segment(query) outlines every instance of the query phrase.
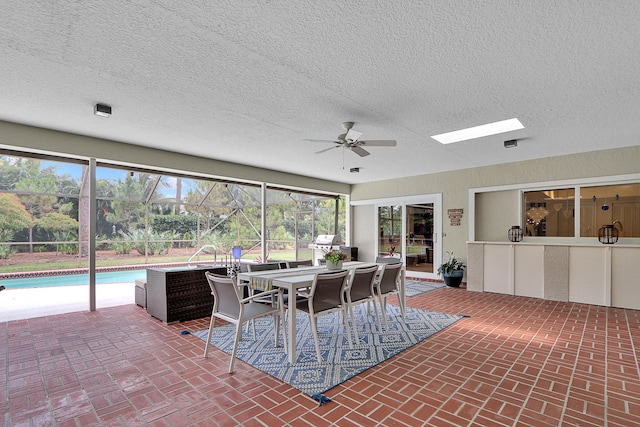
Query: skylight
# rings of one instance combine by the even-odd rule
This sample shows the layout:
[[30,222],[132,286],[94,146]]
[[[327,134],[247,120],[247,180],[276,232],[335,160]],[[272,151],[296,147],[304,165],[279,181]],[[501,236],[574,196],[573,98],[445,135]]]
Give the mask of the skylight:
[[501,121],[478,126],[441,134],[432,136],[432,138],[443,144],[447,144],[503,133],[525,128],[517,118],[510,119]]

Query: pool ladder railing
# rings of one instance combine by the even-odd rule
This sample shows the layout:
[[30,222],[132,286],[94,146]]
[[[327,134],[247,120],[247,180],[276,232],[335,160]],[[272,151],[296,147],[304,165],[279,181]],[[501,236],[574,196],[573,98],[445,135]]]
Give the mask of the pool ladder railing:
[[215,245],[204,245],[198,249],[194,254],[192,254],[188,260],[188,265],[191,266],[191,263],[193,259],[206,249],[213,249],[214,260],[213,261],[215,265],[217,262],[217,249]]

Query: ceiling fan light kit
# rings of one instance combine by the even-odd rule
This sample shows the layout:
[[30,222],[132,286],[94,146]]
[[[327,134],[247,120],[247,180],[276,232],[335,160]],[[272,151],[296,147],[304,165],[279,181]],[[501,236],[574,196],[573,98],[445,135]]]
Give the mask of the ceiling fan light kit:
[[360,156],[363,157],[370,155],[369,151],[366,150],[362,147],[369,146],[397,146],[397,140],[361,140],[360,137],[363,134],[353,128],[354,122],[343,122],[342,125],[346,132],[338,136],[336,140],[326,140],[306,139],[304,141],[329,143],[333,143],[334,147],[326,148],[315,153],[318,154],[328,151],[334,148],[340,148],[340,147],[348,149]]

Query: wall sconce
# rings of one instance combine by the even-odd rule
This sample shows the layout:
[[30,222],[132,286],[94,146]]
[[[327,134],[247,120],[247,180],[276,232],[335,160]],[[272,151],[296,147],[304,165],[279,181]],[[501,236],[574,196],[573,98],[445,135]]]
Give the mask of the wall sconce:
[[598,231],[598,239],[600,243],[607,244],[614,244],[618,241],[619,233],[618,229],[612,224],[607,225],[603,225]]
[[508,237],[509,241],[514,242],[518,242],[522,241],[523,237],[523,229],[519,226],[512,226],[508,231]]

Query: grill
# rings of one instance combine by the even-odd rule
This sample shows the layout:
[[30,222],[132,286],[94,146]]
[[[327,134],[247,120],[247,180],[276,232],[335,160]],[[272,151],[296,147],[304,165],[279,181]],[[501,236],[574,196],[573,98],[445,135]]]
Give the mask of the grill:
[[320,246],[325,247],[338,246],[343,243],[341,237],[338,235],[319,235],[313,245],[320,247]]
[[318,264],[324,264],[324,253],[331,250],[339,250],[347,255],[347,260],[352,260],[352,248],[344,245],[342,239],[339,235],[318,235],[316,241],[308,246],[309,248],[313,249],[312,259],[317,260]]

